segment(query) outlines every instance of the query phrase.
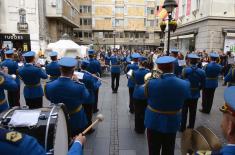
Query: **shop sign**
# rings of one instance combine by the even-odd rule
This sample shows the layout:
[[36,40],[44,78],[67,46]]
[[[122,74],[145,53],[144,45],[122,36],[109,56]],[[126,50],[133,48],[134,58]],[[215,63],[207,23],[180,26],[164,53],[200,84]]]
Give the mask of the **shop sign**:
[[28,23],[19,23],[18,21],[17,25],[18,31],[28,31]]
[[6,41],[9,40],[7,41],[14,40],[30,40],[30,35],[28,34],[0,34],[0,40]]

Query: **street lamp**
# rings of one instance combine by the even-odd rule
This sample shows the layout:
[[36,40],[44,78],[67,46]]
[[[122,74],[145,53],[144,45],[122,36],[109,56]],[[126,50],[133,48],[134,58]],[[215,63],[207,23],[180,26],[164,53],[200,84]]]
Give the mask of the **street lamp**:
[[[170,23],[171,22],[173,18],[172,17],[172,13],[177,6],[178,8],[178,5],[175,0],[165,0],[163,7],[164,8],[165,8],[168,13],[168,23]],[[168,25],[168,40],[167,51],[167,55],[169,55],[170,47],[170,31],[171,31],[169,27],[169,24]]]
[[114,50],[116,46],[116,33],[117,32],[113,31],[114,43]]

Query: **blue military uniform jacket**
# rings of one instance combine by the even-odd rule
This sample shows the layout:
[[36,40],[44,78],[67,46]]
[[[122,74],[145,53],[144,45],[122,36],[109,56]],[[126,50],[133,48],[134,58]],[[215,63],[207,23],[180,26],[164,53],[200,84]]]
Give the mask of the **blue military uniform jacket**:
[[90,73],[95,74],[99,73],[101,76],[101,66],[99,61],[95,59],[91,58],[93,59],[89,59],[90,64],[89,65],[87,69]]
[[187,80],[188,82],[189,80],[191,87],[190,85],[191,92],[190,99],[196,99],[200,97],[200,91],[205,85],[206,76],[205,71],[199,68],[195,65],[189,67],[187,67],[183,69],[182,74],[182,78]]
[[120,61],[121,61],[120,57],[116,56],[117,55],[113,55],[110,57],[111,67],[111,73],[120,73],[121,72]]
[[228,145],[224,146],[221,150],[217,152],[218,151],[198,151],[194,154],[197,155],[234,155],[235,153],[235,145],[234,144],[232,145]]
[[[3,155],[42,155],[46,155],[46,153],[44,149],[42,147],[37,141],[37,140],[30,136],[21,134],[21,133],[16,132],[12,132],[8,130],[1,128],[0,129],[0,154]],[[10,139],[9,137],[11,134],[15,134],[14,138]]]
[[144,94],[144,86],[143,86],[145,82],[144,79],[145,75],[150,72],[148,71],[150,70],[148,70],[144,68],[139,68],[139,69],[133,72],[133,78],[132,76],[134,83],[135,81],[135,86],[133,94],[133,98],[135,99],[139,99],[142,100],[146,99],[146,96]]
[[[46,153],[43,147],[38,143],[36,139],[30,136],[26,135],[16,132],[12,132],[8,130],[1,128],[0,129],[0,154],[3,155],[46,155]],[[83,153],[81,144],[78,142],[74,142],[67,155],[82,155]],[[12,134],[16,135],[14,136],[15,137],[11,139],[7,138]]]
[[225,82],[229,82],[229,86],[235,86],[235,68],[231,68],[228,73],[225,77],[224,80]]
[[179,66],[178,60],[177,58],[174,62],[174,74],[178,77],[180,77],[182,72],[183,67],[181,66]]
[[80,72],[84,73],[83,80],[82,78],[81,82],[84,83],[86,88],[88,89],[89,93],[89,97],[84,100],[84,103],[87,104],[93,104],[95,101],[95,91],[97,88],[97,79],[92,76],[91,74],[86,71],[83,70]]
[[159,132],[166,133],[176,133],[179,128],[181,120],[181,113],[179,112],[182,107],[184,102],[190,95],[190,86],[189,82],[186,81],[178,78],[173,74],[163,74],[160,79],[150,79],[148,83],[145,87],[145,88],[148,93],[146,93],[148,100],[148,107],[146,108],[145,117],[145,127]]
[[[133,70],[134,71],[138,69],[139,68],[138,63],[134,63],[132,64],[128,64],[127,67],[127,73],[129,70]],[[130,88],[134,88],[135,87],[135,83],[131,77],[130,79],[129,77],[127,86]]]
[[11,76],[7,75],[6,75],[0,72],[0,112],[4,112],[3,111],[8,109],[9,107],[9,106],[6,99],[5,95],[4,90],[8,90],[13,91],[19,88],[18,87],[18,86],[14,79]]
[[61,73],[60,72],[60,67],[58,63],[58,61],[53,61],[47,65],[46,66],[46,72],[49,76],[50,74],[50,79],[53,80],[58,79],[56,78],[60,77]]
[[222,68],[222,66],[213,61],[214,62],[211,62],[207,65],[206,65],[204,69],[206,73],[206,79],[205,88],[217,88],[218,86],[218,76],[220,75]]
[[20,87],[20,80],[18,76],[17,77],[18,72],[17,74],[18,70],[17,72],[18,68],[18,63],[15,61],[11,59],[7,59],[9,58],[5,59],[1,64],[1,67],[7,67],[8,69],[8,74],[13,75],[11,74],[15,74],[16,75],[16,79],[15,80],[18,85],[19,89]]
[[89,93],[84,84],[77,82],[74,81],[69,78],[65,77],[62,77],[50,82],[45,85],[45,95],[48,100],[52,103],[56,104],[60,103],[64,103],[66,106],[70,114],[70,121],[72,133],[76,132],[78,129],[82,129],[86,127],[87,123],[87,119],[83,109],[82,105],[89,96]]
[[47,75],[41,68],[37,67],[32,64],[27,63],[23,66],[25,67],[20,68],[18,72],[20,78],[21,78],[25,85],[24,90],[24,97],[27,98],[36,98],[41,97],[45,94],[43,94],[43,90],[40,81],[42,79],[47,79]]

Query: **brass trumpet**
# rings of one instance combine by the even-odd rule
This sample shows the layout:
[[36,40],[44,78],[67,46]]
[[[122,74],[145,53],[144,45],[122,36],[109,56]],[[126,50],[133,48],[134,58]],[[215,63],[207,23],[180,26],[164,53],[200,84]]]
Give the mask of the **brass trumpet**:
[[152,72],[146,74],[144,78],[145,83],[146,82],[153,78],[160,78],[163,73],[160,69],[156,68],[157,69],[152,70]]

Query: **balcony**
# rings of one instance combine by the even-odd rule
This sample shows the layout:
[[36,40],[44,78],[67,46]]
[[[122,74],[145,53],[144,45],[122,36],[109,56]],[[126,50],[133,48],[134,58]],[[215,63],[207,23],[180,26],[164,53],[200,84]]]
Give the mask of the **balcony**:
[[50,1],[46,1],[46,17],[49,18],[61,20],[62,22],[67,23],[73,27],[79,27],[79,5],[72,0],[52,0]]

